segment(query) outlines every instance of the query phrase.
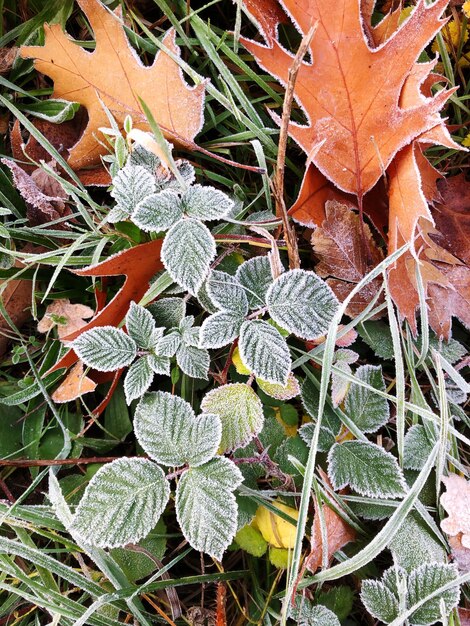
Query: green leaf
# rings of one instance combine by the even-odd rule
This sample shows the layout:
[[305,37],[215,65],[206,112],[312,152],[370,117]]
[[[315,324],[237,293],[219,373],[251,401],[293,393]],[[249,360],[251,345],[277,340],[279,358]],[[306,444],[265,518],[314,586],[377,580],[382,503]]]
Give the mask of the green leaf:
[[[412,571],[408,578],[407,591],[407,606],[411,607],[424,597],[430,594],[446,584],[458,578],[458,571],[455,565],[441,564],[425,564]],[[445,615],[448,616],[453,608],[457,606],[460,598],[460,590],[458,585],[445,592],[440,594],[430,600],[412,614],[410,618],[410,623],[414,625],[425,626],[433,624],[441,620],[441,615],[440,604],[442,600],[445,605]]]
[[218,220],[228,214],[234,206],[234,202],[224,193],[210,186],[203,186],[199,184],[192,185],[183,195],[182,200],[185,213],[191,217],[204,221]]
[[143,356],[145,357],[138,358],[129,368],[124,381],[124,388],[127,404],[130,404],[134,399],[142,397],[152,383],[154,376],[154,371],[150,366],[149,357]]
[[223,272],[216,270],[212,270],[207,281],[207,292],[210,298],[219,309],[236,313],[239,317],[244,317],[248,311],[248,300],[244,289],[235,277]]
[[383,322],[377,321],[369,321],[361,323],[357,327],[357,331],[363,340],[374,352],[379,357],[386,360],[392,360],[394,357],[394,352],[392,338],[389,326]]
[[131,164],[127,164],[113,179],[113,189],[110,194],[117,201],[117,208],[121,210],[127,216],[133,212],[140,201],[155,192],[155,182],[154,178],[147,170],[140,166],[135,166]]
[[258,378],[256,382],[261,390],[268,395],[276,399],[285,401],[297,397],[300,393],[300,386],[293,373],[290,373],[288,378],[287,385],[283,385],[270,383]]
[[170,360],[168,357],[157,354],[151,354],[146,357],[148,361],[150,367],[155,374],[170,376]]
[[181,334],[178,329],[174,329],[169,332],[164,336],[160,338],[155,347],[155,351],[158,355],[166,357],[173,357],[176,353],[181,344]]
[[[301,388],[301,398],[305,410],[315,422],[318,418],[319,398],[319,391],[313,382],[310,378],[306,378]],[[323,408],[322,423],[321,428],[327,428],[335,436],[339,434],[341,427],[341,421],[337,414],[327,405]]]
[[43,119],[54,124],[60,124],[66,121],[73,119],[80,106],[79,103],[71,102],[66,100],[49,98],[49,99],[36,102],[30,103],[21,107],[21,110],[30,114],[40,119]]
[[131,217],[132,221],[140,228],[146,232],[156,232],[165,231],[169,229],[183,217],[183,207],[180,199],[175,192],[164,190],[147,196],[138,203]]
[[434,563],[445,562],[446,557],[446,553],[440,541],[436,538],[434,534],[418,513],[414,511],[409,514],[402,524],[394,537],[388,546],[394,558],[394,562],[408,572],[425,563]]
[[398,600],[395,594],[381,581],[370,580],[366,580],[362,582],[361,599],[368,612],[375,618],[387,624],[391,622],[398,617],[400,610]]
[[183,298],[171,297],[163,298],[154,303],[151,304],[147,307],[155,319],[157,324],[168,329],[178,327],[180,323],[185,316],[186,312],[186,303]]
[[184,219],[174,225],[168,232],[163,243],[161,256],[165,267],[173,280],[193,295],[197,294],[209,271],[210,265],[216,254],[215,240],[209,230],[200,222],[194,219]]
[[248,385],[241,383],[222,385],[206,394],[201,403],[201,410],[205,413],[215,414],[219,416],[222,424],[222,436],[219,448],[225,452],[247,445],[263,428],[264,420],[262,404],[255,392]]
[[422,469],[432,450],[433,444],[428,435],[424,426],[419,424],[415,424],[406,433],[404,441],[403,467],[406,469],[418,470]]
[[200,346],[204,348],[220,348],[233,342],[239,335],[241,326],[243,322],[243,318],[237,313],[226,311],[219,311],[205,319],[201,327],[200,336]]
[[181,344],[177,352],[176,357],[178,365],[184,373],[193,378],[208,380],[208,373],[210,362],[210,357],[207,350],[193,346]]
[[[345,402],[345,411],[362,432],[369,433],[376,431],[388,422],[390,415],[388,403],[386,399],[363,387],[355,383],[351,383]],[[356,378],[365,383],[381,391],[385,391],[385,383],[383,378],[381,366],[363,365],[356,370]]]
[[342,622],[350,615],[353,609],[354,599],[354,592],[350,587],[343,585],[339,585],[321,593],[318,597],[318,603],[331,610],[338,618]]
[[130,307],[125,319],[126,327],[130,337],[136,342],[137,346],[145,349],[149,349],[153,347],[158,339],[163,333],[163,328],[157,330],[155,321],[150,311],[134,302],[130,302]]
[[319,604],[314,604],[304,598],[298,597],[296,599],[296,606],[291,609],[292,616],[299,626],[341,626],[337,616],[329,609]]
[[268,256],[259,256],[248,260],[237,268],[236,277],[240,283],[245,289],[249,304],[250,309],[259,309],[265,305],[267,291],[273,280],[270,262]]
[[159,391],[154,393],[147,394],[139,403],[135,411],[134,426],[136,436],[141,446],[150,457],[163,465],[177,467],[187,464],[194,466],[202,465],[214,457],[220,444],[222,429],[219,417],[213,414],[206,414],[196,417],[191,405],[181,398],[166,392]]
[[291,367],[291,359],[289,349],[286,342],[277,329],[262,320],[250,320],[243,323],[240,332],[239,347],[241,359],[244,365],[258,377],[267,382],[286,385]]
[[178,521],[184,536],[192,547],[196,550],[204,552],[220,561],[225,550],[230,544],[237,530],[237,506],[233,492],[243,480],[240,471],[233,462],[224,457],[218,457],[199,467],[191,468],[183,474],[178,483],[176,494],[176,509]]
[[391,498],[403,496],[406,488],[406,484],[401,470],[395,458],[378,445],[369,442],[357,441],[348,441],[341,444],[335,444],[328,455],[328,474],[336,491],[348,485],[362,495],[377,498]]
[[145,459],[129,458],[121,458],[100,468],[88,485],[77,509],[73,520],[72,529],[86,543],[102,547],[117,547],[137,542],[148,534],[156,524],[162,513],[169,498],[170,491],[169,484],[162,470],[153,462]]
[[314,273],[298,269],[294,269],[280,275],[272,284],[268,291],[266,298],[269,313],[273,320],[281,326],[301,338],[308,340],[316,339],[326,334],[330,324],[339,306],[339,302],[330,287]]
[[133,339],[121,330],[111,326],[104,326],[91,329],[82,333],[79,337],[72,342],[71,346],[77,355],[87,366],[102,372],[113,371],[130,365],[135,358],[137,353],[137,346]]

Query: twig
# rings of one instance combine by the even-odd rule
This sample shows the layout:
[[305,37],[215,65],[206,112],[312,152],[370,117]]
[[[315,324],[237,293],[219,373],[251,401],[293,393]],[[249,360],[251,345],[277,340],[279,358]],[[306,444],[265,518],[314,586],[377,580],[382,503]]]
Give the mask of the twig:
[[281,121],[275,179],[274,180],[273,187],[276,205],[276,216],[282,219],[285,238],[286,240],[290,269],[300,268],[300,260],[296,236],[294,227],[290,224],[285,203],[284,196],[285,163],[289,125],[292,108],[296,80],[305,55],[310,45],[313,36],[317,27],[317,22],[314,23],[303,38],[288,74],[288,82],[285,94]]

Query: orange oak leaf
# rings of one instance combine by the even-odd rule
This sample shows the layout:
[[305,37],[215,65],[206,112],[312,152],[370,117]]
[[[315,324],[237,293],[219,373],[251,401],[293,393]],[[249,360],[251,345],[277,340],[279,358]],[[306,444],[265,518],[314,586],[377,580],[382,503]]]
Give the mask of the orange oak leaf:
[[82,328],[88,323],[84,320],[90,318],[94,315],[94,310],[87,306],[80,304],[71,304],[68,299],[59,299],[48,305],[44,316],[39,322],[37,327],[39,332],[46,333],[57,325],[59,340]]
[[87,393],[94,391],[97,385],[94,381],[84,375],[84,366],[82,361],[77,361],[66,377],[59,386],[53,393],[51,397],[54,402],[59,403],[65,403],[76,399]]
[[[156,273],[164,268],[160,258],[162,240],[155,240],[134,247],[114,255],[96,265],[73,271],[75,275],[84,276],[103,277],[124,275],[126,278],[124,283],[112,300],[86,325],[62,338],[66,341],[72,341],[83,332],[95,327],[111,325],[116,326],[123,320],[129,308],[131,301],[139,302],[149,287],[149,283]],[[51,369],[50,372],[66,367],[67,368],[77,362],[78,358],[71,348]]]
[[[312,244],[314,252],[319,261],[315,268],[317,274],[322,277],[327,278],[327,282],[340,300],[344,300],[357,283],[374,267],[383,260],[383,253],[376,244],[369,228],[365,223],[361,229],[360,216],[345,205],[335,201],[327,201],[325,207],[325,218],[321,225],[314,230],[312,237]],[[376,278],[363,288],[351,302],[346,311],[349,316],[354,317],[358,315],[380,290],[382,282],[381,278]]]
[[454,177],[438,181],[438,188],[442,199],[436,204],[432,213],[437,229],[442,233],[443,239],[442,245],[448,249],[453,255],[470,265],[470,182],[466,180],[464,173]]
[[460,608],[459,606],[458,611],[460,622],[460,626],[470,626],[470,609]]
[[[71,149],[68,163],[75,169],[98,163],[105,149],[97,140],[101,135],[97,129],[110,125],[102,103],[111,111],[120,126],[126,115],[131,115],[136,128],[150,130],[138,98],[143,97],[166,138],[181,145],[192,147],[194,138],[201,128],[203,119],[204,83],[191,87],[185,81],[178,63],[163,50],[158,53],[153,64],[149,67],[144,66],[129,44],[119,13],[113,13],[98,0],[77,0],[87,17],[95,35],[96,47],[93,52],[87,52],[63,32],[59,24],[45,25],[45,46],[23,46],[20,51],[22,58],[33,58],[37,70],[53,79],[54,83],[53,97],[78,102],[88,110],[88,124],[78,143]],[[179,56],[179,49],[175,42],[175,34],[172,29],[164,37],[162,43],[174,56]]]
[[[345,0],[285,0],[282,4],[289,16],[304,35],[316,21],[318,25],[310,46],[311,62],[303,61],[295,86],[295,94],[308,119],[308,125],[289,124],[289,133],[309,157],[320,141],[325,143],[311,158],[316,167],[342,191],[358,196],[360,207],[364,194],[376,184],[399,150],[429,131],[435,132],[427,140],[437,142],[437,127],[440,135],[450,141],[439,113],[453,90],[441,90],[433,97],[425,97],[420,87],[436,63],[416,64],[419,54],[445,23],[441,16],[449,0],[437,0],[431,5],[419,0],[409,18],[380,45],[374,44],[370,23],[366,27],[363,12],[364,2]],[[262,67],[286,85],[293,57],[277,40],[267,40],[267,46],[243,38],[243,43]]]

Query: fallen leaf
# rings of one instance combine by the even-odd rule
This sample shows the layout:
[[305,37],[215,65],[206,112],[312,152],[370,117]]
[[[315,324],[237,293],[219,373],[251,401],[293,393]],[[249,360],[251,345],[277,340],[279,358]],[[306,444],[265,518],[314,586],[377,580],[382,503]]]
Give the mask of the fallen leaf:
[[470,626],[470,611],[469,609],[461,608],[459,606],[458,611],[460,622],[460,626]]
[[[348,331],[341,337],[336,339],[336,346],[345,348],[350,346],[354,343],[357,338],[358,332],[353,328]],[[312,340],[306,342],[306,346],[309,351],[326,341],[326,336],[322,336],[322,337]],[[338,333],[345,327],[341,323],[338,327]]]
[[59,299],[48,305],[44,316],[39,322],[37,327],[39,332],[46,333],[57,325],[59,340],[84,327],[88,323],[84,320],[90,318],[94,315],[94,310],[87,306],[80,304],[71,304],[68,299]]
[[[328,201],[325,206],[325,219],[320,227],[315,228],[312,237],[312,244],[314,252],[319,261],[315,268],[316,273],[323,278],[327,278],[327,282],[340,300],[344,300],[360,280],[379,263],[383,260],[383,253],[377,245],[367,224],[361,224],[360,216],[346,206],[335,201]],[[381,278],[377,277],[362,289],[354,298],[346,309],[346,314],[355,318],[367,306],[380,290],[382,283]]]
[[[45,46],[23,46],[20,51],[22,58],[33,58],[36,69],[54,80],[53,97],[78,102],[86,108],[88,115],[88,124],[78,143],[71,149],[68,162],[72,168],[79,169],[100,162],[100,157],[106,150],[96,139],[104,139],[98,129],[109,125],[102,101],[112,113],[118,124],[122,126],[125,116],[131,115],[135,128],[150,130],[149,126],[138,100],[139,96],[144,99],[167,139],[184,146],[193,146],[193,139],[201,128],[203,120],[204,83],[191,87],[185,82],[179,65],[165,51],[159,51],[152,66],[147,67],[143,65],[130,45],[124,30],[120,12],[113,13],[98,0],[77,0],[87,17],[95,35],[96,45],[94,52],[87,52],[63,32],[59,24],[45,25]],[[180,50],[175,43],[175,32],[171,29],[162,40],[162,44],[178,58]]]
[[87,393],[94,391],[97,385],[94,381],[84,375],[84,366],[82,361],[77,361],[63,381],[50,397],[55,403],[65,403],[76,399]]
[[452,557],[458,568],[461,573],[466,573],[470,572],[470,549],[464,547],[461,540],[462,532],[457,535],[448,537],[448,542],[451,549],[451,553]]
[[470,482],[461,476],[454,474],[441,478],[446,488],[446,492],[441,495],[440,501],[442,506],[449,516],[441,521],[441,527],[444,532],[451,536],[455,536],[461,533],[461,543],[464,548],[470,549]]
[[18,47],[13,47],[9,48],[0,48],[0,75],[7,74],[10,70],[17,56],[18,51]]
[[[263,506],[259,506],[257,510],[255,517],[252,523],[260,532],[265,540],[273,547],[292,549],[295,544],[296,533],[297,529],[296,526]],[[274,507],[296,520],[298,519],[299,512],[295,509],[284,504],[278,501],[272,501]]]
[[[19,280],[10,280],[1,295],[3,305],[16,327],[20,329],[31,316],[32,285],[31,281],[21,279]],[[11,334],[12,330],[4,317],[0,313],[0,356],[4,355],[10,341],[9,335]],[[15,265],[20,268],[22,266],[18,261]]]
[[442,200],[436,204],[432,213],[437,229],[442,233],[444,246],[454,255],[470,265],[470,182],[466,180],[464,172],[457,176],[440,180],[437,184]]

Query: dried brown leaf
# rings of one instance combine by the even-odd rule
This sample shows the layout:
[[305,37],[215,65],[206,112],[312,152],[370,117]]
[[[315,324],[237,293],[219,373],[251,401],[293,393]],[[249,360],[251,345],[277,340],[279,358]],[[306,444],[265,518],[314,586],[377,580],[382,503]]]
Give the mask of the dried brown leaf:
[[54,402],[59,403],[65,403],[76,399],[87,393],[94,391],[97,385],[94,381],[84,375],[84,366],[82,361],[78,361],[71,369],[66,377],[59,386],[53,393],[51,397]]
[[86,319],[91,318],[94,314],[94,310],[87,306],[80,304],[71,304],[68,299],[59,299],[48,305],[44,316],[38,323],[38,332],[45,333],[57,326],[59,339],[61,339],[81,329],[87,324]]
[[461,533],[461,543],[464,548],[470,549],[470,482],[461,476],[454,474],[441,478],[446,488],[446,492],[441,495],[440,501],[442,506],[449,516],[441,521],[441,527],[444,532],[451,536],[456,536]]

